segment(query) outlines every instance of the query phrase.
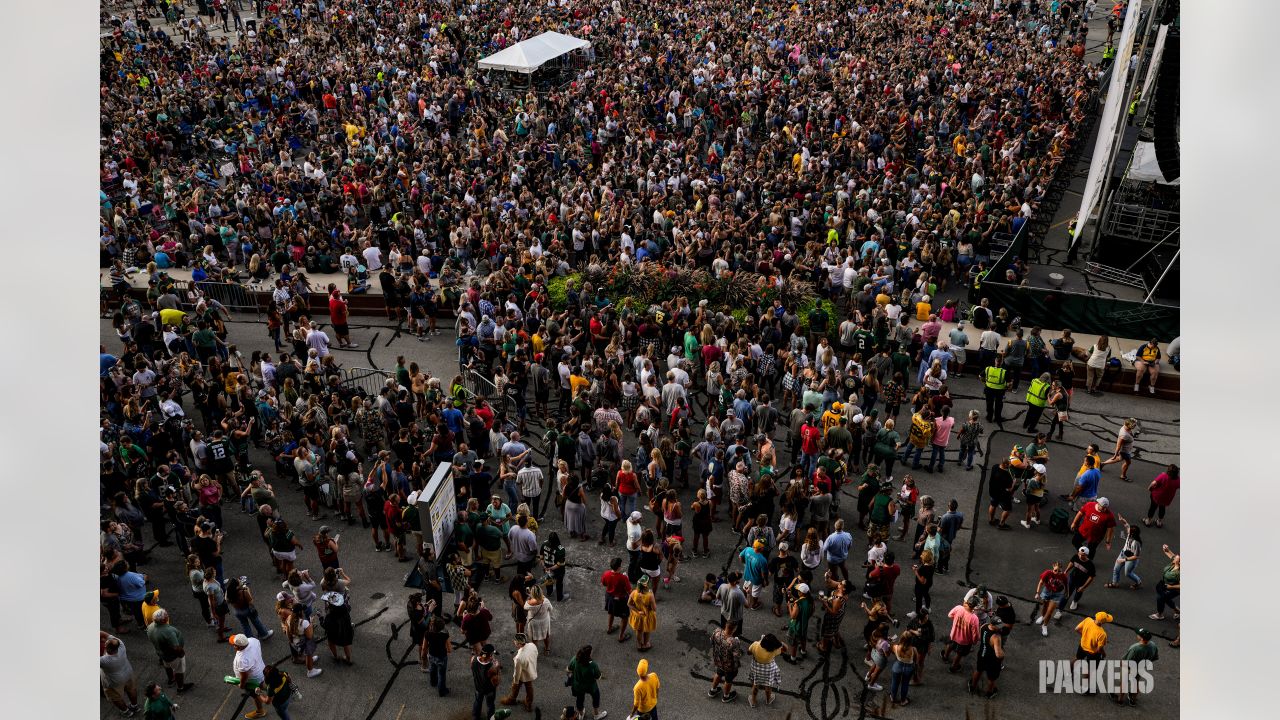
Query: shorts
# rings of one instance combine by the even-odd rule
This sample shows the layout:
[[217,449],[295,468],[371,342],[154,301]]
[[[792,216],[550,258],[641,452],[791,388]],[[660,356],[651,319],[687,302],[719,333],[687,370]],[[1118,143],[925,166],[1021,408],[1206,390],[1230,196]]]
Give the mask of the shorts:
[[987,657],[979,657],[975,666],[975,670],[980,673],[985,674],[989,680],[993,681],[997,680],[1001,672],[1002,661],[992,653]]
[[423,543],[423,532],[416,530],[411,530],[409,533],[414,543],[414,547],[421,547]]
[[116,703],[128,704],[127,695],[137,696],[136,679],[131,677],[124,683],[116,686],[106,687],[103,688],[105,694],[109,701]]
[[719,676],[721,683],[729,682],[730,683],[735,679],[740,669],[739,665],[727,670],[716,666],[715,673]]
[[1034,495],[1030,493],[1024,493],[1024,498],[1028,506],[1038,506],[1044,503],[1044,495]]
[[501,550],[487,550],[481,549],[480,552],[481,561],[492,568],[498,569],[502,566]]
[[1122,451],[1118,454],[1123,460],[1127,462],[1132,460],[1132,453],[1128,451]]
[[185,655],[168,661],[162,661],[160,665],[176,674],[186,674],[186,660]]
[[761,591],[761,586],[747,581],[743,581],[742,586],[743,593],[753,598],[759,598]]
[[346,324],[335,324],[333,325],[336,335],[344,337],[349,335],[349,326]]
[[952,640],[949,642],[953,651],[961,658],[966,657],[971,651],[974,645],[970,644],[960,644]]
[[271,552],[274,558],[281,561],[294,562],[296,561],[296,550],[292,550],[287,552],[283,552],[272,550]]
[[605,600],[605,608],[610,616],[621,619],[625,621],[629,617],[630,611],[626,598],[616,598],[606,595]]
[[1089,652],[1082,647],[1078,647],[1076,653],[1076,659],[1090,661],[1102,660],[1105,656],[1105,651],[1093,652]]
[[1041,591],[1039,598],[1042,601],[1052,601],[1060,605],[1065,597],[1065,591],[1051,592],[1046,589]]
[[1012,511],[1012,496],[1006,496],[996,497],[992,496],[990,500],[990,505],[993,506],[998,507],[1006,511]]

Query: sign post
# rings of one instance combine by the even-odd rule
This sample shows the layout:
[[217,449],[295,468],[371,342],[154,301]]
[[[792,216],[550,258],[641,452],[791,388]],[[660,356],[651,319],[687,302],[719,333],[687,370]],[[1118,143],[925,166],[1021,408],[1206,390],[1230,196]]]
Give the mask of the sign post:
[[437,559],[441,556],[442,550],[450,540],[453,532],[457,513],[455,501],[456,496],[451,463],[445,462],[438,466],[418,500],[419,516],[423,524],[423,531]]

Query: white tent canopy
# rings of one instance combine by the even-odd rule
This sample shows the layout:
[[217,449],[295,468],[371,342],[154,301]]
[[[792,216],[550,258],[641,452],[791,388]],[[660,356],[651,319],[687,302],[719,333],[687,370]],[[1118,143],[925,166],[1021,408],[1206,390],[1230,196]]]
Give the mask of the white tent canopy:
[[591,46],[588,41],[556,32],[547,32],[511,46],[478,62],[479,69],[493,69],[528,74],[532,73],[551,60],[574,51]]
[[1130,180],[1145,182],[1153,181],[1160,184],[1169,185],[1180,185],[1180,178],[1176,178],[1171,182],[1165,179],[1157,160],[1153,142],[1140,141],[1135,146],[1126,177]]

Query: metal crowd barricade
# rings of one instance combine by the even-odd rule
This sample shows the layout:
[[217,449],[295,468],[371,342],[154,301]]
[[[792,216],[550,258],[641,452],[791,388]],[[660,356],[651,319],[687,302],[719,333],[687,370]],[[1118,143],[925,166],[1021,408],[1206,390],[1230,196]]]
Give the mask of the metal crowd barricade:
[[257,294],[246,286],[236,283],[201,281],[192,284],[200,294],[216,301],[223,305],[228,311],[243,312],[252,312],[261,317],[262,307]]
[[464,383],[474,396],[485,399],[488,404],[493,408],[495,413],[506,415],[507,407],[507,397],[498,391],[495,384],[474,368],[469,370],[464,377]]
[[340,387],[353,389],[369,396],[377,396],[381,389],[386,384],[386,380],[393,377],[392,373],[380,370],[358,367],[342,368],[339,380]]

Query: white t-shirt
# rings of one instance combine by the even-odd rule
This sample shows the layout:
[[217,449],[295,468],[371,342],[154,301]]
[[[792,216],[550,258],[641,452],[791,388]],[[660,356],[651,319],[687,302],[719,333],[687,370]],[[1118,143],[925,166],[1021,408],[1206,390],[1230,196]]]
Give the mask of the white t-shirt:
[[255,638],[248,638],[248,644],[245,648],[237,650],[233,660],[233,669],[236,673],[245,672],[251,679],[262,682],[266,665],[262,655],[260,641]]
[[313,328],[306,336],[306,344],[311,348],[316,349],[318,356],[322,358],[330,354],[329,349],[329,339],[326,333],[321,330]]
[[371,272],[375,272],[381,269],[382,266],[380,249],[374,246],[370,246],[362,251],[362,255],[365,259],[365,266]]

